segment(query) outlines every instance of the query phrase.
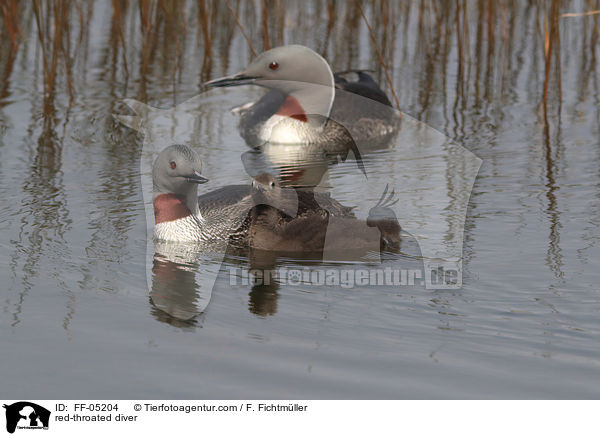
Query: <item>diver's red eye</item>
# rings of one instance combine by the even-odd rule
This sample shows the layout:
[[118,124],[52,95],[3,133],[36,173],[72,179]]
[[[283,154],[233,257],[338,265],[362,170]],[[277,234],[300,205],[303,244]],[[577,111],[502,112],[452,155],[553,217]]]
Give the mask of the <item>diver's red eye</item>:
[[272,70],[274,70],[278,69],[279,65],[277,62],[274,61],[269,64],[269,68]]
[[177,165],[176,164],[174,161],[171,161],[170,164],[171,168],[174,169],[175,169]]

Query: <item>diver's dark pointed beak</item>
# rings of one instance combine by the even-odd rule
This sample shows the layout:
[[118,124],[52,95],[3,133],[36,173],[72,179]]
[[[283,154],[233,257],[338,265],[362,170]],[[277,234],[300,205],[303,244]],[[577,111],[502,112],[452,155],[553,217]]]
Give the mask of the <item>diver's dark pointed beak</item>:
[[201,175],[197,172],[196,171],[193,175],[186,177],[186,180],[190,183],[203,184],[209,181],[210,180],[206,178]]
[[245,85],[254,83],[258,77],[245,74],[242,72],[236,74],[215,79],[204,83],[204,86],[211,88],[220,87],[224,87]]

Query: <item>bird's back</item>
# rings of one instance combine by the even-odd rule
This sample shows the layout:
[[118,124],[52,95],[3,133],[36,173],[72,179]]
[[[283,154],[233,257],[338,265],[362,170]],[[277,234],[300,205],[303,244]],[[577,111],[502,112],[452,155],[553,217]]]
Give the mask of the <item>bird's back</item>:
[[342,125],[347,129],[355,142],[364,144],[367,140],[372,145],[372,141],[381,138],[385,138],[395,133],[399,127],[400,113],[393,108],[386,94],[368,74],[358,71],[359,81],[347,81],[340,76],[336,76],[336,94],[330,116],[332,120]]
[[210,238],[218,239],[237,238],[239,233],[243,231],[242,227],[247,215],[253,204],[251,198],[249,185],[229,185],[199,196],[198,201],[199,211],[202,216],[206,234]]
[[[254,205],[249,185],[231,185],[223,187],[202,195],[198,199],[199,210],[203,219],[204,231],[209,239],[228,239],[243,245],[247,234],[250,217],[249,213]],[[298,205],[297,216],[302,216],[310,214],[330,214],[334,216],[353,216],[352,208],[343,205],[331,197],[329,193],[315,192],[307,190],[297,190],[298,198]],[[277,212],[283,218],[292,219],[295,217],[284,217],[283,212]]]

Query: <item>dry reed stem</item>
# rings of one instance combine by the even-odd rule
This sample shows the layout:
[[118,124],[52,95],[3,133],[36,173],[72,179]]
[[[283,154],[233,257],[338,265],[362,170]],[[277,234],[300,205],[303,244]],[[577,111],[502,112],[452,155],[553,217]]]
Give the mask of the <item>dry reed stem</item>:
[[113,21],[116,22],[116,26],[118,30],[118,36],[122,49],[122,58],[125,76],[128,78],[129,76],[129,72],[126,54],[125,42],[123,30],[123,11],[120,4],[117,0],[113,0],[112,4],[113,8]]
[[204,48],[205,56],[211,56],[212,40],[212,35],[211,28],[209,28],[210,24],[208,18],[208,14],[205,2],[205,0],[198,0],[198,12],[199,20],[201,24],[201,28],[204,41]]
[[569,17],[577,17],[588,16],[598,14],[600,14],[600,10],[595,10],[593,11],[586,12],[580,13],[565,13],[559,16],[562,18]]
[[268,19],[267,0],[262,0],[262,17],[263,33],[265,50],[269,50],[270,48],[270,42],[268,24]]
[[[557,21],[558,13],[558,7],[557,2],[553,0],[550,11],[550,17],[546,17],[545,26],[545,75],[543,97],[543,102],[544,110],[546,113],[548,91],[549,87],[551,64],[552,64],[553,48],[554,42],[557,35],[558,19]],[[547,30],[549,25],[549,31]]]
[[257,56],[257,53],[254,48],[252,44],[241,23],[240,22],[236,13],[231,6],[229,2],[229,0],[225,0],[226,3],[229,10],[233,16],[235,20],[237,25],[242,33],[247,42],[250,49],[253,55],[253,56]]
[[387,81],[389,85],[396,104],[397,109],[401,112],[399,101],[394,89],[392,81],[380,50],[377,43],[372,29],[367,19],[363,9],[359,2],[357,5],[362,16],[369,31],[370,36],[375,48],[379,58],[380,63],[384,71]]
[[17,18],[17,3],[13,0],[9,3],[8,1],[2,3],[2,14],[4,18],[5,24],[10,36],[13,50],[16,50],[18,47],[18,40],[19,30]]

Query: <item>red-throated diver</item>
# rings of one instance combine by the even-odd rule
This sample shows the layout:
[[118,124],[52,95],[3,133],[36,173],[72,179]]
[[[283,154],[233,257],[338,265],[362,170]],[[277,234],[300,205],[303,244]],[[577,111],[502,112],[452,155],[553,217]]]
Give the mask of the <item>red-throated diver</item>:
[[362,71],[357,72],[359,80],[355,82],[348,82],[342,75],[334,75],[329,65],[324,58],[309,48],[299,45],[288,45],[269,50],[261,54],[244,70],[236,74],[206,82],[206,87],[221,87],[253,84],[271,89],[266,95],[255,103],[247,104],[240,110],[241,117],[240,124],[241,135],[251,147],[256,147],[265,143],[294,144],[318,144],[327,149],[337,149],[339,142],[346,141],[347,133],[340,130],[340,125],[345,127],[354,141],[362,144],[379,141],[394,134],[399,127],[400,113],[392,108],[389,99],[369,75]]

